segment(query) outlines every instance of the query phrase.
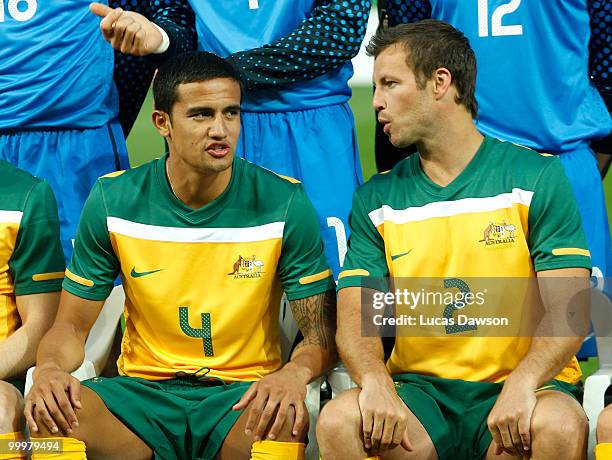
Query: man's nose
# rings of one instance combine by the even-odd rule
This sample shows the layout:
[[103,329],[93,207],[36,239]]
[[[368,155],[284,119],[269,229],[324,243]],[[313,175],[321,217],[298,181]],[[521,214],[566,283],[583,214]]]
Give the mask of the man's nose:
[[385,108],[385,104],[383,95],[382,95],[380,90],[377,87],[374,91],[373,99],[372,101],[372,105],[375,111],[379,112]]
[[214,120],[209,130],[209,136],[215,138],[223,138],[227,136],[227,128],[226,123],[222,115],[218,115]]

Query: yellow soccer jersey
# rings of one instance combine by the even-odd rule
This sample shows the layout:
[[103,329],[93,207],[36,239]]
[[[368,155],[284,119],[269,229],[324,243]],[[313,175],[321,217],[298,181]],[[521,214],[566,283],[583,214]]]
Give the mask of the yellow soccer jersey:
[[56,202],[50,187],[44,182],[36,178],[4,161],[0,160],[0,341],[4,340],[20,326],[20,320],[15,301],[15,296],[60,291],[64,268],[64,259],[59,238],[59,226]]
[[100,300],[107,298],[117,274],[122,278],[126,295],[125,313],[126,325],[118,366],[121,374],[153,380],[173,378],[177,372],[193,372],[203,367],[211,368],[209,375],[228,381],[255,380],[281,367],[278,323],[279,305],[284,287],[290,301],[314,295],[334,288],[333,279],[325,261],[317,218],[301,187],[237,157],[234,163],[231,181],[225,192],[212,202],[197,210],[190,209],[174,196],[168,184],[164,157],[137,168],[100,179],[88,198],[80,221],[73,258],[66,273],[65,289],[82,298]]
[[[517,279],[533,279],[537,271],[573,267],[590,268],[590,258],[575,201],[559,160],[486,136],[476,155],[460,175],[446,187],[441,187],[431,181],[422,170],[417,154],[398,164],[390,173],[376,176],[356,192],[351,217],[351,236],[344,270],[339,277],[339,287],[367,285],[369,277],[413,278],[418,277],[439,278],[450,291],[470,284],[463,280],[491,278],[510,280],[508,286],[517,286]],[[462,334],[467,329],[448,327],[441,336],[432,337],[398,336],[387,366],[392,374],[413,372],[446,378],[476,381],[501,381],[513,370],[527,352],[531,341],[529,337],[487,337]],[[580,376],[580,370],[574,358],[559,378],[574,383]]]

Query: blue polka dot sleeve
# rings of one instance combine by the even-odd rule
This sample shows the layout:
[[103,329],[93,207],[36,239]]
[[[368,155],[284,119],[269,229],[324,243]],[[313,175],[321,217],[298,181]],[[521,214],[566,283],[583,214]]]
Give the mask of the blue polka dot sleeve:
[[242,74],[246,88],[250,90],[286,85],[318,77],[343,65],[358,53],[362,41],[365,34],[371,4],[371,0],[319,0],[313,9],[310,17],[305,20],[292,32],[279,40],[262,47],[235,53],[230,58]]
[[150,6],[152,14],[151,20],[167,32],[170,42],[169,49],[163,54],[158,56],[160,61],[168,58],[168,57],[194,50],[197,44],[197,33],[195,27],[195,15],[187,0],[150,0]]
[[[612,3],[608,0],[587,0],[591,24],[591,37],[589,45],[589,54],[590,74],[594,84],[602,96],[609,111],[612,113],[612,77],[611,73],[612,23]],[[609,134],[606,138],[592,143],[591,146],[594,150],[601,153],[612,154],[612,134]]]
[[[127,138],[145,99],[154,73],[155,66],[148,58],[128,55],[115,51],[114,78],[119,98],[119,118],[125,137]],[[109,0],[109,6],[113,8],[120,7],[127,11],[133,11],[141,14],[150,19],[150,0]]]
[[[115,52],[114,80],[119,96],[119,118],[125,137],[127,138],[143,104],[152,80],[156,66],[162,60],[174,54],[195,49],[197,38],[193,14],[189,6],[181,5],[177,2],[165,2],[153,0],[109,0],[109,6],[113,8],[121,7],[125,10],[139,13],[161,26],[166,30],[170,38],[171,48],[162,55],[154,55],[146,57],[138,57]],[[161,8],[158,19],[154,18],[153,13]],[[169,4],[170,8],[162,9]]]
[[388,0],[387,4],[388,24],[389,27],[395,26],[399,24],[411,23],[419,21],[424,19],[431,18],[432,10],[430,2],[426,0],[414,0],[410,1],[406,0]]
[[588,2],[591,22],[591,38],[589,46],[590,66],[590,72],[595,85],[598,89],[606,101],[607,108],[612,112],[612,86],[611,59],[612,55],[611,51],[612,47],[612,3],[607,0],[591,0]]

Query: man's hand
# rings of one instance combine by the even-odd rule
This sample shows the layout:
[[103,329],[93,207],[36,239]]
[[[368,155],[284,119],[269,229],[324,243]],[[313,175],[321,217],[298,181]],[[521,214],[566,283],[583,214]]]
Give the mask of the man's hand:
[[125,11],[120,8],[113,9],[101,3],[90,3],[90,11],[103,19],[100,26],[104,37],[111,45],[115,49],[125,54],[129,54],[137,56],[143,56],[153,53],[162,43],[163,39],[162,35],[155,25],[144,16],[135,12]]
[[250,412],[244,432],[248,436],[252,435],[256,441],[262,439],[270,423],[274,418],[274,422],[268,433],[268,438],[272,440],[276,439],[286,420],[289,407],[293,406],[295,413],[295,418],[292,430],[292,435],[296,436],[303,431],[306,417],[304,402],[306,395],[306,386],[303,380],[294,372],[284,368],[271,374],[252,384],[237,404],[233,406],[233,410],[241,410],[250,405]]
[[364,378],[358,401],[362,417],[364,446],[365,450],[371,455],[379,455],[400,445],[407,451],[413,450],[408,438],[407,429],[409,410],[399,397],[394,387],[387,382],[373,381],[369,382]]
[[534,385],[524,382],[512,383],[508,378],[495,404],[488,417],[487,424],[496,445],[495,454],[499,455],[504,451],[520,458],[530,458],[531,441],[530,430],[531,420],[536,403],[536,398]]
[[74,408],[81,409],[80,394],[80,382],[67,372],[54,368],[50,369],[36,369],[34,377],[34,384],[27,396],[25,401],[24,414],[31,431],[38,432],[39,428],[35,421],[34,414],[38,420],[42,420],[51,433],[58,433],[58,427],[64,434],[68,435],[79,425]]

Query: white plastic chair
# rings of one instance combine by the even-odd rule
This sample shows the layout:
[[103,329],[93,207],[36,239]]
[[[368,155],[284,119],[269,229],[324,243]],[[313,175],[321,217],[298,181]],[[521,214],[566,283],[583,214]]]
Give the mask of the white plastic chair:
[[[320,410],[320,398],[321,394],[320,390],[323,379],[319,378],[310,383],[307,388],[307,395],[305,401],[305,405],[309,414],[309,420],[308,443],[305,454],[306,460],[319,460],[318,445],[316,439],[316,425]],[[292,311],[285,295],[283,295],[280,307],[279,318],[281,350],[283,362],[288,360],[299,330],[297,325],[292,315]]]
[[357,385],[351,378],[346,368],[342,362],[340,362],[339,365],[332,369],[328,374],[327,379],[332,391],[332,399],[344,391],[357,387]]

